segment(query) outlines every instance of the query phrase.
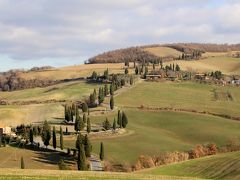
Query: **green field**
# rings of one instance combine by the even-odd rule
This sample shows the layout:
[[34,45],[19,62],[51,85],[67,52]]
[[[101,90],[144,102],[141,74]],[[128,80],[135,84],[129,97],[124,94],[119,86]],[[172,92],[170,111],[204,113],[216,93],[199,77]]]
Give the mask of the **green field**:
[[[240,137],[240,123],[236,121],[232,121],[217,117],[206,115],[200,115],[191,113],[171,112],[167,111],[157,112],[146,112],[134,110],[128,110],[127,113],[129,120],[129,125],[126,130],[131,132],[125,136],[114,138],[100,138],[92,140],[94,153],[99,154],[99,145],[101,141],[104,142],[106,158],[111,162],[116,163],[121,163],[127,165],[133,165],[140,155],[158,155],[162,152],[170,152],[178,150],[180,151],[189,150],[198,144],[213,142],[219,145],[223,145],[227,143],[229,139],[236,137]],[[92,122],[99,123],[103,122],[105,116],[100,117],[92,117]],[[65,145],[71,147],[75,147],[75,141],[69,141],[65,140]],[[108,115],[109,120],[113,121],[113,115]]]
[[127,180],[125,179],[132,180],[141,180],[139,179],[146,180],[152,179],[167,180],[186,180],[191,178],[184,177],[164,176],[153,175],[141,174],[126,173],[100,172],[87,172],[71,171],[67,171],[45,170],[31,170],[27,169],[23,170],[17,169],[0,169],[0,175],[1,173],[0,179],[8,180],[9,179],[13,180],[26,179],[40,179],[47,180],[45,179],[56,180],[77,180],[81,179],[96,180],[94,179],[103,180]]
[[20,167],[20,160],[22,156],[24,159],[25,167],[28,169],[44,169],[55,170],[59,169],[57,164],[60,158],[65,159],[68,163],[67,159],[69,158],[65,157],[61,157],[58,153],[46,152],[37,151],[14,147],[8,146],[10,147],[4,147],[0,148],[0,157],[1,161],[0,164],[0,168],[10,168],[19,169]]
[[181,176],[194,177],[212,179],[240,179],[240,152],[234,152],[232,153],[227,153],[203,158],[175,164],[156,168],[154,169],[143,171],[143,173],[157,175],[168,175]]
[[[188,109],[193,109],[199,111],[205,111],[212,112],[220,114],[227,114],[233,116],[240,116],[240,95],[238,87],[224,87],[212,85],[206,85],[197,83],[189,82],[175,83],[177,82],[161,82],[163,83],[155,82],[145,82],[138,84],[134,87],[116,97],[116,105],[120,107],[129,106],[139,107],[142,105],[146,107],[166,107]],[[228,92],[232,95],[233,99],[232,101],[221,100],[215,100],[214,94],[214,90],[224,92]]]
[[10,92],[1,92],[0,97],[1,100],[6,100],[10,102],[13,101],[36,101],[53,100],[51,99],[58,100],[78,100],[84,97],[84,96],[88,96],[92,92],[94,88],[98,88],[96,84],[91,84],[81,81],[77,81],[75,82],[63,83],[43,88],[35,88],[16,91]]

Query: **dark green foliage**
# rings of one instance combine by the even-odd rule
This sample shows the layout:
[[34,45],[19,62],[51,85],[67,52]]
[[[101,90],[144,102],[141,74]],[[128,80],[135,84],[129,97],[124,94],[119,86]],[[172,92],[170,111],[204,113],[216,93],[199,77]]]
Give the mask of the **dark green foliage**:
[[104,146],[102,142],[101,141],[100,148],[100,152],[99,157],[102,162],[104,159],[105,154],[104,153]]
[[65,133],[68,134],[68,127],[66,127],[66,129]]
[[104,101],[104,91],[102,87],[100,87],[99,90],[98,98],[99,104],[103,103]]
[[213,78],[220,80],[223,76],[222,72],[220,71],[214,71],[216,72],[212,72],[211,75]]
[[125,113],[126,112],[122,112],[122,127],[125,128],[126,128],[126,127],[128,123],[128,118]]
[[177,63],[176,65],[175,71],[176,69],[176,71],[180,71],[181,70],[179,65]]
[[76,118],[74,126],[75,131],[78,132],[84,129],[84,125],[85,126],[82,118],[78,115]]
[[23,157],[21,157],[21,169],[25,169],[25,165]]
[[82,105],[82,111],[85,112],[83,113],[88,112],[88,105],[84,102]]
[[87,118],[85,112],[83,115],[83,122],[86,123],[87,122]]
[[106,97],[109,93],[108,86],[109,85],[105,84],[104,89],[104,94]]
[[114,95],[114,85],[113,82],[110,86],[110,95]]
[[45,146],[47,147],[49,144],[49,142],[51,138],[51,128],[47,121],[45,120],[43,125],[42,136],[42,140]]
[[125,74],[128,74],[129,73],[128,68],[125,68]]
[[113,110],[114,108],[114,100],[113,96],[111,96],[110,101],[110,109]]
[[60,147],[63,151],[64,148],[63,135],[62,127],[60,127]]
[[87,119],[87,132],[90,133],[91,131],[91,124],[89,116]]
[[116,121],[114,117],[114,119],[112,128],[115,132],[116,128]]
[[54,125],[52,133],[52,141],[53,147],[55,150],[57,146],[56,137],[56,130]]
[[29,139],[32,145],[33,143],[33,129],[31,127],[29,135]]
[[78,151],[78,155],[77,162],[78,169],[79,171],[83,171],[87,169],[86,164],[86,157],[83,144],[80,144]]
[[121,79],[121,86],[125,86],[125,79]]
[[34,126],[33,129],[33,134],[34,136],[38,135],[38,130],[36,126]]
[[84,148],[86,157],[91,157],[92,146],[88,137],[88,135],[85,135],[84,140]]
[[155,70],[155,63],[153,63],[153,70]]
[[104,78],[104,79],[108,80],[109,78],[109,70],[108,69],[104,71],[104,76],[103,74]]
[[130,85],[133,85],[134,81],[133,76],[131,76],[130,79]]
[[94,70],[91,77],[93,80],[97,80],[97,76],[98,76],[96,72]]
[[135,74],[138,75],[139,71],[139,67],[135,67]]
[[120,110],[118,112],[118,118],[117,123],[121,129],[122,127],[122,114]]
[[81,133],[79,133],[76,141],[76,149],[80,150],[78,149],[80,149],[80,145],[83,144],[84,144],[84,136],[81,135]]
[[108,122],[108,118],[106,118],[106,119],[103,123],[103,128],[106,130],[110,130],[111,129],[111,125],[109,121]]
[[129,60],[127,59],[125,59],[125,66],[129,67]]

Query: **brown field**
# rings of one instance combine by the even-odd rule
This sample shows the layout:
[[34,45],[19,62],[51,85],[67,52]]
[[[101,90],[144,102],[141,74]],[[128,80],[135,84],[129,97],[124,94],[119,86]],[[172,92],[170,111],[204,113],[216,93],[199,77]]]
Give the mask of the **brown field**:
[[240,75],[240,60],[239,58],[225,57],[210,57],[208,58],[199,60],[187,61],[182,61],[182,60],[167,62],[166,64],[174,63],[179,65],[183,70],[194,72],[209,72],[219,70],[223,72],[224,74],[231,75],[235,74],[236,75]]
[[178,57],[182,55],[182,52],[176,50],[172,48],[166,47],[154,47],[150,48],[145,48],[144,50],[153,54],[160,57],[166,57],[170,56],[174,57]]
[[69,79],[83,77],[87,77],[91,75],[94,69],[97,73],[103,74],[103,71],[109,68],[109,72],[112,73],[123,73],[124,69],[124,64],[122,63],[117,63],[115,64],[93,64],[81,65],[71,66],[49,70],[38,72],[30,72],[24,73],[23,72],[22,77],[28,79],[41,78],[45,78],[53,80]]

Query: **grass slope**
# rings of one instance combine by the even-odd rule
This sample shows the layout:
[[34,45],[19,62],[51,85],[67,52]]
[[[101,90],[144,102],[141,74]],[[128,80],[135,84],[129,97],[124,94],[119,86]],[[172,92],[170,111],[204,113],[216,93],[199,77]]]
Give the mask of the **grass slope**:
[[180,65],[181,69],[189,71],[204,72],[209,72],[219,70],[223,72],[224,74],[233,75],[240,75],[240,60],[239,58],[225,57],[211,57],[204,59],[200,60],[188,61],[174,61],[168,62],[165,64],[175,63]]
[[[217,113],[222,114],[226,114],[234,116],[240,116],[240,95],[238,87],[225,87],[210,85],[205,85],[197,83],[187,82],[180,83],[170,82],[161,83],[155,82],[145,82],[138,84],[132,88],[128,91],[124,92],[115,98],[115,101],[118,106],[131,106],[140,107],[141,105],[155,107],[168,107],[188,109],[193,109],[203,111],[203,110]],[[233,97],[233,101],[215,100],[214,95],[214,88],[219,92],[229,92]]]
[[[129,124],[127,130],[131,132],[124,136],[115,138],[104,138],[92,139],[94,153],[99,154],[100,142],[104,142],[106,159],[111,162],[116,163],[121,163],[127,165],[134,164],[137,159],[140,155],[158,155],[162,152],[170,152],[178,150],[181,151],[188,150],[198,144],[210,142],[214,142],[220,145],[227,143],[230,138],[240,136],[239,127],[240,129],[240,123],[236,121],[225,120],[225,119],[212,116],[189,113],[173,112],[164,111],[160,112],[145,112],[134,110],[128,110],[126,113],[129,119]],[[95,123],[102,123],[105,119],[106,115],[101,117],[91,117],[91,121]],[[69,147],[75,147],[75,140],[69,141],[65,140],[65,145]],[[108,118],[113,123],[113,115],[109,115]]]
[[176,50],[172,48],[166,47],[154,47],[150,48],[145,48],[144,50],[153,54],[160,57],[166,57],[170,56],[174,57],[178,57],[182,55],[182,52]]
[[119,63],[115,64],[95,64],[79,65],[66,67],[53,69],[44,71],[36,72],[29,72],[21,74],[22,77],[28,79],[41,78],[45,78],[53,80],[70,79],[72,78],[87,77],[91,75],[93,70],[94,70],[98,73],[104,74],[102,72],[108,68],[109,68],[110,71],[108,72],[113,73],[123,73],[124,69],[124,64],[122,63]]
[[163,175],[182,176],[195,177],[213,179],[240,179],[240,152],[232,152],[234,153],[229,153],[221,154],[213,156],[189,161],[161,167],[155,169],[149,170],[144,171],[144,173],[156,175]]
[[31,101],[35,100],[40,101],[55,99],[56,100],[73,100],[80,99],[84,96],[89,95],[89,93],[92,93],[93,89],[98,87],[98,85],[94,84],[89,84],[85,82],[81,81],[75,81],[77,82],[64,83],[42,88],[35,88],[16,91],[10,92],[1,92],[0,97],[1,100],[6,100],[10,102],[13,101]]
[[1,173],[0,179],[11,179],[15,180],[24,179],[46,179],[55,180],[59,179],[64,180],[74,180],[81,179],[96,180],[94,179],[103,180],[123,180],[127,179],[132,180],[140,180],[138,179],[147,180],[151,179],[168,180],[178,180],[191,179],[189,178],[183,177],[163,176],[148,175],[144,174],[123,173],[93,172],[88,172],[68,171],[44,170],[37,170],[39,171],[24,169],[26,170],[14,169],[0,169],[0,175]]

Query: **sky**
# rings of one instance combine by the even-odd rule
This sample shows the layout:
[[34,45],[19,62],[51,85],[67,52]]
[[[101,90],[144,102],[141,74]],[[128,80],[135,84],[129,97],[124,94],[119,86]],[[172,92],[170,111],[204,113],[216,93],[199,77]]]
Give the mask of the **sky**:
[[30,68],[36,66],[52,65],[56,67],[80,64],[89,58],[105,51],[121,48],[140,45],[182,42],[217,43],[240,43],[240,0],[122,0],[118,1],[112,0],[0,0],[0,71],[4,71],[17,68]]

